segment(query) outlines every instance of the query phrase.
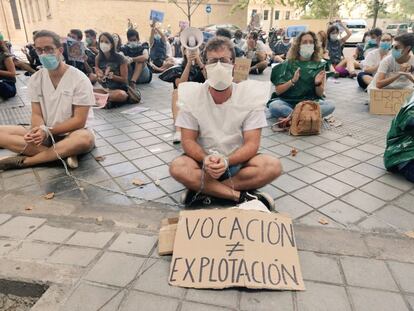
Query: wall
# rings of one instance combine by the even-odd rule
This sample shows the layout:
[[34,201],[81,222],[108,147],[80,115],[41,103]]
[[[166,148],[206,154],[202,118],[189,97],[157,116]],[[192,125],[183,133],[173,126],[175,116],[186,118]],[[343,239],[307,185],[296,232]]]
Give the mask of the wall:
[[[130,18],[133,23],[137,24],[137,28],[143,39],[148,38],[150,31],[150,24],[149,17],[151,8],[165,12],[165,19],[161,27],[166,28],[169,24],[174,34],[178,29],[178,23],[182,20],[186,20],[186,16],[173,4],[166,1],[144,1],[122,0],[49,0],[50,5],[51,18],[46,18],[46,9],[44,0],[39,0],[41,16],[40,20],[38,19],[36,8],[34,8],[35,21],[31,16],[31,11],[29,8],[26,12],[23,0],[21,0],[26,21],[27,31],[30,39],[33,30],[46,29],[54,30],[60,35],[65,36],[71,28],[78,28],[84,30],[88,28],[93,28],[99,32],[106,31],[113,33],[119,33],[123,39],[126,39],[125,33],[127,28],[127,19]],[[208,15],[205,11],[205,4],[200,5],[192,17],[192,26],[198,27],[210,24],[218,24],[229,23],[244,28],[247,23],[247,10],[242,10],[230,15],[230,10],[235,0],[229,0],[229,2],[218,2],[215,0],[210,2],[212,7],[212,13]],[[22,41],[22,36],[12,36],[12,41]],[[14,28],[14,25],[9,23],[9,27]],[[11,6],[5,2],[5,6]]]

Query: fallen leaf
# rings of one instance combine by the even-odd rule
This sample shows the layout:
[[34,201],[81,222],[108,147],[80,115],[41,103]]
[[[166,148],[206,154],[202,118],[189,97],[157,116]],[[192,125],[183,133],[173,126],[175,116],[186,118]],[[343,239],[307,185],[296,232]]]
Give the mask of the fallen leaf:
[[157,186],[161,185],[160,184],[160,180],[158,179],[154,181],[154,184]]
[[101,162],[99,161],[104,161],[105,159],[105,157],[103,156],[97,156],[96,155],[95,160]]
[[293,148],[290,153],[292,157],[295,157],[297,155],[298,151],[296,148]]
[[330,223],[324,218],[320,218],[318,222],[323,225],[326,225]]
[[99,225],[101,225],[103,221],[103,217],[102,216],[98,216],[96,219],[96,223]]
[[405,232],[405,235],[409,237],[414,239],[414,231],[407,231],[409,232]]
[[137,178],[136,178],[132,180],[132,184],[137,186],[141,186],[145,184],[141,179]]
[[49,193],[44,196],[44,199],[49,200],[54,198],[55,193],[53,192]]
[[28,206],[24,209],[29,211],[33,210],[33,206]]

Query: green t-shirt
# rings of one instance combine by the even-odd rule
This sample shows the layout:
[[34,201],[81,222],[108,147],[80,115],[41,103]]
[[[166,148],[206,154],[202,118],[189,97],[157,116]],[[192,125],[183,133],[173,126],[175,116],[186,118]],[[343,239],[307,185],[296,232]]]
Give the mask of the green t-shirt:
[[284,84],[293,78],[295,71],[300,67],[300,77],[296,84],[282,94],[278,95],[274,92],[271,99],[279,98],[291,104],[295,105],[304,100],[314,100],[316,101],[323,98],[316,95],[314,82],[316,75],[321,71],[325,69],[326,63],[321,61],[321,62],[293,60],[295,61],[288,60],[274,67],[271,74],[271,80],[274,85]]
[[414,119],[414,93],[406,104],[401,109],[397,115],[393,120],[389,131],[387,135],[387,145],[384,154],[384,164],[387,169],[392,169],[398,165],[409,161],[414,160],[414,128],[407,129],[407,125]]

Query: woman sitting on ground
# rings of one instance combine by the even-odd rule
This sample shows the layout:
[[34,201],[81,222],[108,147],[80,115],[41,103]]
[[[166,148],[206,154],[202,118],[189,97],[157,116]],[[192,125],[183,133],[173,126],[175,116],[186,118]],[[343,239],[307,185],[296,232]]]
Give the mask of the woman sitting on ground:
[[381,60],[385,58],[389,54],[392,44],[392,35],[387,33],[383,33],[381,39],[379,48],[369,52],[365,59],[362,63],[363,69],[357,76],[357,80],[360,87],[365,90],[372,80],[378,69]]
[[15,66],[13,62],[13,58],[8,49],[5,42],[1,36],[0,41],[0,97],[3,99],[7,99],[16,96],[16,88],[15,84],[17,79],[15,78],[16,74]]
[[333,112],[335,107],[324,100],[324,95],[326,79],[325,62],[321,61],[321,49],[315,33],[311,31],[307,31],[300,34],[294,41],[291,48],[288,53],[286,61],[273,68],[271,75],[271,81],[275,86],[275,90],[268,105],[271,115],[278,120],[286,118],[290,115],[297,104],[302,101],[309,100],[319,102],[321,108],[321,112],[323,117],[327,116]]
[[332,64],[335,70],[340,77],[346,77],[348,76],[352,78],[356,76],[354,60],[351,60],[344,57],[342,52],[345,42],[349,39],[352,34],[352,32],[347,28],[345,24],[338,20],[338,25],[345,30],[346,34],[343,38],[339,38],[339,27],[336,25],[332,25],[328,28],[327,33],[327,49],[329,53],[329,57]]
[[384,154],[384,162],[385,168],[389,171],[403,175],[408,180],[414,183],[414,141],[413,137],[414,129],[414,93],[407,102],[401,109],[392,122],[390,129],[387,136],[387,145]]
[[98,82],[104,87],[109,94],[108,102],[126,102],[128,98],[127,90],[128,91],[127,85],[128,81],[128,67],[126,59],[120,54],[115,51],[116,45],[111,34],[104,32],[99,37],[99,53],[96,58],[95,70],[98,78]]
[[317,33],[317,37],[321,47],[321,53],[322,59],[326,61],[326,64],[325,69],[327,72],[327,77],[332,76],[340,77],[338,76],[333,67],[329,57],[329,53],[327,49],[327,33],[322,30]]
[[[205,78],[204,65],[201,59],[199,50],[195,52],[191,52],[182,47],[183,61],[181,65],[177,66],[171,68],[165,72],[165,77],[169,76],[168,77],[167,82],[172,82],[174,89],[172,95],[172,112],[174,121],[174,125],[179,111],[179,106],[177,105],[178,93],[178,87],[180,83],[187,82],[194,82],[205,83]],[[173,138],[173,143],[177,144],[181,142],[181,128],[176,126],[175,131]],[[160,79],[163,79],[164,74],[160,74]],[[169,71],[171,71],[172,77],[169,72]]]

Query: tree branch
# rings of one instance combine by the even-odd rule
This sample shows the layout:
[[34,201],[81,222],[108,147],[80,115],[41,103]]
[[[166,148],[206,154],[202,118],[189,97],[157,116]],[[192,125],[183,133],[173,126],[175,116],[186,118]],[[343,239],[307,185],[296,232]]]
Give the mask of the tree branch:
[[191,13],[192,16],[194,13],[203,1],[204,0],[199,0],[197,4]]
[[176,5],[185,15],[186,16],[188,16],[187,12],[179,5],[177,0],[170,0],[168,1]]

